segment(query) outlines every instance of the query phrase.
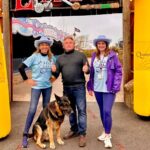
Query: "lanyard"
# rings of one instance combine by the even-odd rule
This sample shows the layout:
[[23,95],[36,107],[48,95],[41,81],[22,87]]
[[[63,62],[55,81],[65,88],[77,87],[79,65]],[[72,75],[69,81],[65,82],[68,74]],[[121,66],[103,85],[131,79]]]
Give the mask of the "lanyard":
[[105,64],[104,63],[104,59],[105,57],[104,56],[100,58],[100,65],[99,66],[101,71],[102,71],[102,67],[103,68]]

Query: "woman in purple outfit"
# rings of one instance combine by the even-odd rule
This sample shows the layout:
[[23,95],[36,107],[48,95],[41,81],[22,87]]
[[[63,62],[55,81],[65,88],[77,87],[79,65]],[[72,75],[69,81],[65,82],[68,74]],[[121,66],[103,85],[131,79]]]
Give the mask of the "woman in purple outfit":
[[114,103],[116,94],[120,89],[121,82],[122,78],[122,67],[117,56],[115,52],[111,51],[109,48],[109,43],[112,41],[103,35],[100,35],[99,37],[94,40],[94,45],[96,46],[97,52],[93,53],[92,56],[90,71],[90,76],[89,80],[87,84],[89,95],[93,96],[93,92],[95,96],[100,110],[100,115],[104,130],[102,134],[98,137],[98,140],[103,141],[104,141],[105,147],[106,148],[110,148],[112,147],[111,138],[112,118],[111,111],[112,111],[112,107]]

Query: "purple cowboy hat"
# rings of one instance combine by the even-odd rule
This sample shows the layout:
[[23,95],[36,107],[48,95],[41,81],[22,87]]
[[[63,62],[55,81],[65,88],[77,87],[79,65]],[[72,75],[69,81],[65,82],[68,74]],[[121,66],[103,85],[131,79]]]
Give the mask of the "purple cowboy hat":
[[111,41],[112,40],[105,37],[107,36],[103,35],[100,35],[95,39],[93,41],[94,46],[98,45],[97,44],[97,42],[103,41],[107,43],[108,45]]
[[53,40],[51,40],[46,37],[42,36],[39,40],[35,40],[34,45],[36,48],[40,45],[38,44],[45,43],[49,44],[50,47],[53,43]]

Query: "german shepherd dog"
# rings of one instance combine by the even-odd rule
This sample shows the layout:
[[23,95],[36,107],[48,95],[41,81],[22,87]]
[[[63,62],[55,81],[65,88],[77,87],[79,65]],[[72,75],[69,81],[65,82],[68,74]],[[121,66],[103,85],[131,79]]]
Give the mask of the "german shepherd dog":
[[54,130],[56,130],[56,132],[57,140],[58,144],[63,145],[64,143],[61,138],[60,133],[60,128],[62,123],[63,123],[65,115],[69,115],[71,113],[72,109],[70,105],[70,103],[69,99],[65,96],[60,97],[56,95],[55,96],[56,100],[52,102],[51,102],[43,109],[34,125],[33,126],[32,135],[37,145],[42,148],[46,148],[46,144],[42,143],[45,141],[50,141],[50,147],[51,149],[55,149],[55,145],[53,135]]

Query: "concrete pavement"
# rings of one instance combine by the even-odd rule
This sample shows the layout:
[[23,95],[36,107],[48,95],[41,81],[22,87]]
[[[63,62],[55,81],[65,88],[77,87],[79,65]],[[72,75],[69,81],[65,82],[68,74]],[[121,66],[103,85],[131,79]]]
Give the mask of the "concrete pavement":
[[[23,82],[22,82],[18,84],[14,84],[13,87],[13,101],[30,101],[31,89],[32,88]],[[61,77],[61,75],[53,84],[52,96],[51,98],[53,101],[54,97],[54,93],[55,93],[61,96],[63,92],[63,88],[61,80],[62,80]],[[121,91],[117,94],[116,98],[116,102],[121,102],[125,101],[123,99],[123,90],[121,86]],[[88,92],[86,95],[88,103],[89,102],[95,102],[95,98],[90,96],[89,96]],[[89,75],[86,75],[86,81],[88,81]],[[41,97],[40,100],[41,102]]]
[[[115,103],[115,104],[113,108],[113,118],[112,139],[113,146],[112,150],[149,150],[150,148],[150,121],[144,121],[140,119],[130,110],[123,104],[125,103]],[[96,102],[88,102],[87,108],[88,118],[87,142],[87,146],[84,148],[79,148],[78,145],[78,138],[73,139],[66,141],[65,140],[65,145],[61,146],[57,144],[56,145],[56,150],[83,150],[105,150],[104,145],[102,142],[98,142],[96,138],[102,131],[102,127],[99,115],[99,111]],[[22,138],[22,134],[28,110],[29,104],[29,102],[13,102],[11,103],[12,125],[12,130],[10,135],[5,139],[1,141],[0,142],[0,150],[22,150],[20,147]],[[68,118],[66,117],[64,124],[62,126],[62,135],[64,135],[68,131],[70,127],[68,122]],[[31,138],[29,141],[29,148],[26,150],[42,150],[36,146],[36,145]],[[37,113],[35,119],[36,119],[41,109],[41,102],[38,107]],[[48,142],[47,145],[48,147]]]

